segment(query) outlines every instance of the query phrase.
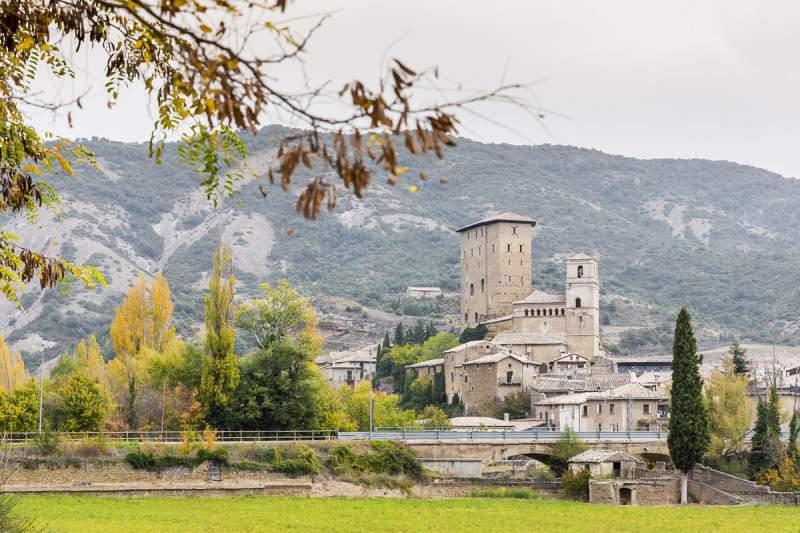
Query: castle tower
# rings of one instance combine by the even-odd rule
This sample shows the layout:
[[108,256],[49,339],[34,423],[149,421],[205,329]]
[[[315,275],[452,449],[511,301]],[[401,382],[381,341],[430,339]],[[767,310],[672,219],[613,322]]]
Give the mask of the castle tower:
[[592,257],[583,253],[579,253],[568,258],[567,262],[566,285],[566,339],[568,350],[586,356],[599,355],[600,346],[599,287],[599,277],[597,261]]
[[461,286],[461,317],[466,325],[472,327],[485,320],[511,314],[513,302],[528,296],[532,285],[532,246],[534,219],[506,212],[472,223],[457,230],[460,236]]

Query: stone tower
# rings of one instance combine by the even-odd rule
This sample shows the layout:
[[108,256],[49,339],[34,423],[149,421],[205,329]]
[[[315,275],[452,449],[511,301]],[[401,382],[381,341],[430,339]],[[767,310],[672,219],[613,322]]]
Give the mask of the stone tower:
[[567,262],[566,285],[566,340],[570,351],[587,356],[599,355],[600,326],[599,307],[599,278],[597,261],[592,257],[583,253],[579,253],[568,258]]
[[506,212],[486,218],[458,229],[460,236],[461,286],[461,317],[466,325],[472,327],[485,320],[511,314],[513,302],[528,296],[532,285],[532,246],[534,219]]

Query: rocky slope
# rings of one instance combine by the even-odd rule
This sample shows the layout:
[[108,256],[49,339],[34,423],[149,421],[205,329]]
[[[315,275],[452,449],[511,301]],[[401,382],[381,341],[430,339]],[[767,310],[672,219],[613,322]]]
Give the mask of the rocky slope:
[[[115,306],[137,273],[164,271],[172,287],[178,329],[185,337],[193,334],[202,320],[202,299],[214,243],[222,237],[233,245],[240,295],[253,294],[259,283],[286,277],[316,298],[337,341],[336,346],[380,336],[393,317],[379,311],[401,296],[408,284],[437,285],[452,293],[458,290],[458,255],[455,228],[495,211],[514,211],[537,219],[534,246],[534,284],[555,291],[563,285],[563,259],[571,252],[584,251],[600,258],[605,323],[628,351],[649,351],[669,344],[670,321],[679,305],[690,305],[706,338],[725,339],[732,335],[758,340],[800,341],[794,302],[799,254],[800,183],[759,169],[726,162],[695,160],[639,160],[573,147],[544,145],[532,147],[484,144],[463,140],[441,161],[403,157],[410,178],[392,188],[379,178],[361,202],[344,194],[335,211],[309,223],[294,212],[295,195],[267,185],[269,196],[263,200],[254,182],[242,183],[235,201],[213,210],[197,186],[198,178],[179,164],[173,152],[158,166],[147,158],[146,145],[87,140],[103,168],[81,170],[79,179],[56,176],[49,179],[64,196],[63,212],[57,216],[46,212],[37,222],[14,220],[3,224],[29,245],[101,267],[110,287],[90,293],[74,284],[42,294],[34,288],[23,297],[23,310],[0,302],[0,328],[28,358],[37,358],[41,350],[52,356],[91,332],[104,336]],[[266,128],[252,142],[253,166],[263,170],[269,163],[283,128]],[[372,309],[366,319],[343,314],[340,297]],[[431,178],[423,183],[416,178],[422,169]],[[619,335],[621,325],[640,328]]]

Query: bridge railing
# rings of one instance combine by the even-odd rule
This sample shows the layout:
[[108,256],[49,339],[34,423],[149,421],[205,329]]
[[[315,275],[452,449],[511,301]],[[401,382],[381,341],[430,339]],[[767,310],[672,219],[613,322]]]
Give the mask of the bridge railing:
[[[339,432],[339,440],[384,440],[417,441],[491,441],[504,440],[513,441],[552,442],[560,439],[566,432],[562,431],[542,430],[520,431],[477,431],[439,430],[422,430],[407,429],[403,430],[385,430],[369,432]],[[655,441],[666,440],[667,433],[662,431],[633,431],[612,431],[570,432],[579,439],[588,442],[602,442]]]
[[[261,442],[335,440],[338,438],[338,432],[334,430],[229,430],[217,430],[216,435],[217,442]],[[58,437],[63,441],[102,440],[125,442],[181,442],[189,436],[187,431],[115,431],[113,432],[57,432]],[[0,434],[0,440],[9,443],[23,443],[35,440],[38,434],[34,432],[7,432]],[[198,439],[202,439],[202,434],[198,432],[193,436]]]

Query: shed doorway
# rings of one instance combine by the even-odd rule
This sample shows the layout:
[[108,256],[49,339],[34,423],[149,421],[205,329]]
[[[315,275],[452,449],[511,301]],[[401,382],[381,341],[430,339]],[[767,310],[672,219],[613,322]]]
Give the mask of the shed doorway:
[[632,489],[623,487],[619,489],[619,501],[620,505],[631,505],[632,501]]
[[621,477],[621,462],[619,461],[614,461],[613,464],[613,476],[616,478]]

